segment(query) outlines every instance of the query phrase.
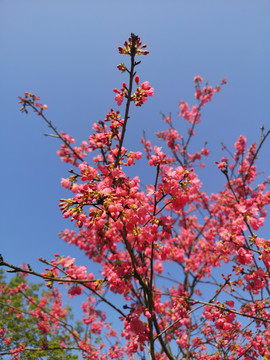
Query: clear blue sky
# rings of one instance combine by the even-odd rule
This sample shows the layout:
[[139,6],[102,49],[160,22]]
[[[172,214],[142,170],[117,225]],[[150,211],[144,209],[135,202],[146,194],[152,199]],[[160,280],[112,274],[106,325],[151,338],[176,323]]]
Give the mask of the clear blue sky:
[[[70,195],[60,184],[61,177],[68,177],[67,171],[70,167],[60,162],[55,152],[60,146],[58,140],[44,136],[48,129],[41,119],[32,113],[27,116],[20,113],[17,97],[28,91],[38,94],[49,107],[46,113],[48,117],[58,128],[72,135],[79,141],[88,139],[93,122],[104,118],[111,106],[117,107],[112,89],[120,86],[126,78],[116,69],[116,65],[129,59],[119,55],[117,49],[132,32],[139,35],[151,53],[144,58],[138,72],[142,81],[148,80],[155,90],[155,95],[141,108],[132,108],[126,144],[131,150],[142,151],[140,140],[143,128],[153,141],[153,133],[165,128],[158,112],[171,113],[173,117],[184,130],[183,121],[177,118],[178,102],[181,98],[193,103],[193,76],[200,75],[211,84],[217,85],[222,77],[227,77],[228,83],[223,89],[203,111],[202,123],[197,130],[197,136],[192,145],[196,149],[200,149],[206,139],[212,152],[206,170],[200,172],[207,191],[217,191],[224,181],[213,162],[222,156],[219,143],[223,140],[231,149],[240,132],[246,136],[249,143],[259,140],[261,124],[269,129],[270,29],[270,0],[207,0],[175,0],[171,1],[135,0],[77,1],[63,0],[0,0],[0,41],[1,55],[0,62],[1,84],[0,88],[1,170],[1,205],[0,250],[6,261],[14,264],[31,263],[34,269],[41,269],[37,261],[39,255],[51,260],[55,252],[76,257],[81,265],[86,263],[84,256],[79,250],[62,242],[57,235],[61,230],[69,226],[69,222],[63,219],[58,207],[59,199]],[[266,169],[266,176],[270,173],[269,155],[270,145],[269,139],[260,155],[261,170]],[[146,171],[143,165],[134,168],[134,174],[142,174],[144,182],[152,183],[153,179],[151,171]],[[264,232],[269,232],[270,226],[266,224]]]

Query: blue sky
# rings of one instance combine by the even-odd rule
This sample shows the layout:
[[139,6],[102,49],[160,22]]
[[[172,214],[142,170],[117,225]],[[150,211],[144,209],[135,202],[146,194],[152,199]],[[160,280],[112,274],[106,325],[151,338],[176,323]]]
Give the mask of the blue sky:
[[[202,122],[197,129],[197,135],[192,144],[193,149],[200,149],[207,139],[211,153],[206,170],[199,171],[207,192],[219,191],[224,179],[213,163],[223,155],[219,149],[222,140],[230,149],[240,133],[246,136],[249,143],[259,140],[261,124],[269,129],[270,25],[270,0],[255,1],[251,0],[166,1],[140,0],[135,1],[112,0],[100,1],[0,0],[1,85],[0,89],[1,169],[1,208],[0,251],[6,261],[15,264],[30,263],[34,269],[42,269],[37,260],[39,255],[50,260],[55,252],[76,257],[81,264],[86,264],[85,256],[77,249],[59,241],[57,234],[71,224],[63,219],[58,207],[59,199],[70,195],[60,184],[61,177],[68,177],[69,166],[61,163],[55,152],[61,145],[56,139],[43,136],[49,130],[39,117],[31,113],[27,116],[20,113],[16,98],[28,90],[40,96],[42,102],[48,105],[47,116],[59,130],[65,131],[79,141],[87,140],[94,122],[103,118],[111,107],[117,108],[114,98],[113,88],[119,88],[126,79],[117,69],[116,65],[129,59],[118,54],[117,47],[127,39],[131,32],[138,34],[151,53],[143,58],[137,73],[142,81],[148,80],[155,90],[155,95],[141,108],[132,108],[125,146],[135,151],[143,151],[140,140],[144,128],[149,138],[154,141],[153,133],[165,128],[158,112],[171,113],[177,124],[177,128],[184,131],[186,125],[177,116],[178,102],[181,98],[193,104],[194,94],[193,76],[200,75],[212,85],[217,85],[224,76],[229,82],[203,111]],[[270,171],[269,157],[270,138],[261,152],[259,162],[267,176]],[[143,163],[132,170],[134,175],[142,175],[143,182],[153,183],[154,175]],[[264,231],[269,233],[269,224]],[[119,111],[124,111],[123,104]]]

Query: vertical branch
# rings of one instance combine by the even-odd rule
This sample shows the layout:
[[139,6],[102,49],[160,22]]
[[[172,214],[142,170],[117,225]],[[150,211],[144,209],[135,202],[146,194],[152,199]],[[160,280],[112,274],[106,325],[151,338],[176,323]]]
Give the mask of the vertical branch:
[[115,162],[114,168],[118,167],[119,165],[123,143],[125,135],[127,123],[129,116],[129,111],[130,105],[132,98],[131,99],[132,87],[133,79],[135,75],[134,69],[136,65],[135,60],[136,51],[135,44],[136,40],[137,42],[138,36],[131,33],[131,37],[132,43],[130,57],[131,55],[131,67],[129,73],[129,85],[128,90],[127,101],[125,111],[124,121],[122,131],[119,147]]
[[257,158],[257,156],[264,142],[269,135],[270,134],[270,130],[268,130],[266,134],[263,137],[263,132],[264,128],[262,126],[262,134],[260,143],[257,150],[256,151],[250,163],[249,167],[243,180],[244,183],[244,185],[248,177],[249,173],[250,170],[254,163]]
[[[152,242],[151,247],[150,271],[150,275],[149,294],[149,311],[151,315],[151,317],[148,322],[149,323],[150,335],[150,344],[151,354],[155,352],[154,347],[153,323],[153,313],[154,309],[153,296],[153,278],[154,274],[153,267],[154,260],[153,262],[154,256],[154,242]],[[157,190],[157,186],[160,168],[160,165],[157,165],[157,170],[155,182],[155,191]],[[154,201],[154,208],[153,215],[154,217],[156,213],[157,201],[156,196],[154,195],[155,200]]]
[[186,166],[188,162],[187,155],[187,148],[193,135],[193,131],[197,122],[199,114],[200,114],[201,106],[201,102],[198,106],[198,109],[190,130],[189,136],[185,144],[183,144],[183,151],[184,149],[183,158],[183,162]]

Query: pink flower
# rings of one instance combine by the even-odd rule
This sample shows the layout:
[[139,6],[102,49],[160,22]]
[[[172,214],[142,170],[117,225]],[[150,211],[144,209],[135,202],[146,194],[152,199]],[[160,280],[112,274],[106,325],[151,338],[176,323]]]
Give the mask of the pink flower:
[[62,178],[61,183],[62,186],[68,189],[70,188],[70,181],[71,180]]
[[201,83],[203,80],[204,79],[200,76],[195,76],[194,78],[194,82],[197,83]]
[[229,307],[234,307],[234,301],[231,301],[229,300],[225,302]]
[[135,332],[137,335],[144,334],[145,332],[145,327],[142,321],[141,321],[136,317],[135,317],[131,319],[130,323],[130,327],[131,331]]
[[216,328],[221,330],[221,328],[222,330],[225,322],[225,319],[224,318],[220,318],[215,322],[215,326]]
[[120,92],[120,94],[118,94],[115,96],[115,100],[116,100],[118,106],[120,106],[122,104],[123,100],[123,96]]
[[161,261],[156,261],[154,265],[154,270],[159,274],[161,274],[162,273],[164,269]]
[[6,345],[9,345],[11,341],[11,338],[4,338],[4,341]]
[[251,224],[252,229],[256,231],[257,230],[261,227],[263,226],[264,218],[261,217],[261,218],[250,217],[249,220],[250,226]]
[[147,310],[145,310],[144,314],[149,320],[151,317],[151,315],[149,311]]
[[150,87],[149,83],[150,82],[146,81],[141,84],[141,88],[147,92],[147,95],[151,97],[151,95],[152,97],[154,93],[154,89]]
[[240,135],[237,141],[234,146],[237,151],[237,155],[244,154],[246,146],[246,138],[242,135]]
[[142,83],[141,88],[144,90],[149,90],[150,89],[149,82],[150,81],[146,81]]
[[62,266],[67,268],[73,265],[75,261],[75,258],[71,258],[69,255],[67,258],[62,258],[59,262],[59,264],[63,265]]
[[79,295],[82,293],[82,288],[79,286],[75,286],[71,287],[68,291],[68,294],[72,296]]
[[222,170],[226,169],[227,165],[227,163],[223,161],[224,162],[219,162],[221,163],[216,162],[218,168]]
[[201,152],[204,156],[208,156],[209,154],[209,149],[205,148],[203,148],[202,147]]
[[240,264],[245,265],[249,264],[253,262],[253,257],[251,252],[243,248],[240,248],[237,252],[238,256],[238,260]]

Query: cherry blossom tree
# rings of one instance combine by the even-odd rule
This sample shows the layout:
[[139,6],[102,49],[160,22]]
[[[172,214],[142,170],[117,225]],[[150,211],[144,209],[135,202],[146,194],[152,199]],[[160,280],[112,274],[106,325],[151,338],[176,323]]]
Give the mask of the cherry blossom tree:
[[[60,208],[65,218],[73,222],[75,228],[62,231],[59,238],[80,248],[91,261],[100,264],[102,269],[99,276],[95,276],[73,258],[56,254],[54,260],[39,259],[47,266],[42,274],[35,272],[30,265],[19,267],[8,263],[3,255],[0,264],[12,272],[41,277],[46,282],[48,290],[43,296],[35,298],[28,312],[33,318],[33,333],[50,338],[54,335],[64,354],[70,348],[76,348],[84,359],[144,359],[161,360],[170,359],[227,360],[270,359],[270,290],[269,286],[270,264],[270,240],[261,237],[260,230],[267,215],[266,208],[270,201],[269,180],[258,174],[256,163],[259,152],[269,133],[262,126],[260,142],[247,147],[246,138],[242,135],[236,140],[234,153],[227,151],[224,156],[216,161],[216,171],[223,173],[224,185],[218,193],[207,194],[202,189],[202,183],[194,168],[206,166],[202,160],[210,154],[207,145],[193,153],[188,150],[202,119],[202,110],[227,82],[225,78],[215,87],[203,83],[202,77],[194,76],[195,106],[180,100],[178,116],[189,124],[187,135],[181,133],[171,115],[161,114],[168,129],[157,132],[157,137],[164,143],[163,147],[153,146],[145,136],[141,139],[145,154],[126,149],[125,139],[131,106],[141,107],[155,92],[148,81],[141,81],[137,73],[138,61],[137,56],[146,56],[148,52],[138,36],[132,35],[118,51],[130,58],[130,66],[122,63],[116,67],[128,77],[120,89],[114,88],[116,104],[125,108],[122,115],[111,107],[104,120],[96,122],[88,139],[77,146],[73,137],[57,130],[44,114],[47,108],[34,93],[27,92],[20,99],[22,113],[27,113],[30,108],[45,121],[62,143],[58,154],[62,161],[72,165],[69,176],[62,179],[62,186],[70,192],[70,198],[60,200]],[[65,309],[60,300],[60,292],[65,283],[72,298],[87,293],[87,300],[82,303],[84,331],[70,327]],[[30,350],[24,338],[18,343],[18,336],[2,321],[0,331],[1,341],[6,344],[5,353],[9,351],[12,359],[23,358],[25,352]],[[145,159],[153,174],[153,181],[145,187],[140,185],[140,176],[128,177],[128,168]],[[25,320],[20,301],[17,306],[3,307],[2,312],[20,314],[19,321]],[[118,315],[118,325],[110,323],[107,311],[101,310],[103,304]],[[21,279],[16,291],[27,296],[27,284]],[[49,343],[44,351],[53,351],[54,344]],[[2,293],[10,290],[13,298],[13,287],[8,285]],[[10,300],[2,294],[1,302]],[[111,294],[117,294],[117,302]],[[168,271],[174,275],[166,276]],[[41,304],[46,301],[45,309]]]

